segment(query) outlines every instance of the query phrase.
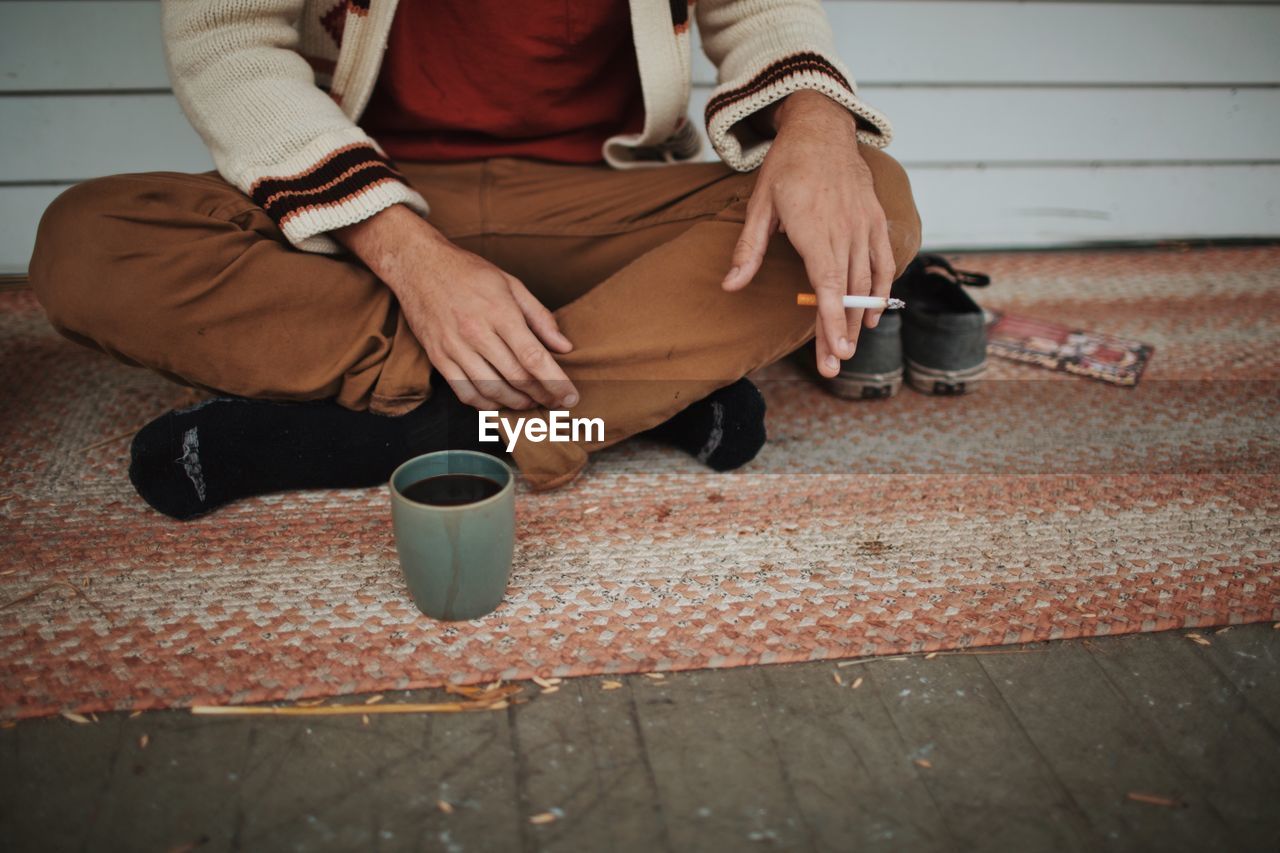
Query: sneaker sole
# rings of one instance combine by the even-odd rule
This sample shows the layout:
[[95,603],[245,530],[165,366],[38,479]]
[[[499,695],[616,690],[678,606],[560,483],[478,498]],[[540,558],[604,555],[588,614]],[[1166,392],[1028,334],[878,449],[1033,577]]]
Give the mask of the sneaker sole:
[[901,367],[896,370],[880,374],[843,373],[834,378],[824,380],[825,386],[830,393],[843,399],[856,400],[886,399],[895,396],[902,386],[904,372]]
[[941,396],[955,396],[975,392],[987,367],[985,360],[975,367],[952,371],[923,367],[907,359],[907,381],[914,389],[922,393]]

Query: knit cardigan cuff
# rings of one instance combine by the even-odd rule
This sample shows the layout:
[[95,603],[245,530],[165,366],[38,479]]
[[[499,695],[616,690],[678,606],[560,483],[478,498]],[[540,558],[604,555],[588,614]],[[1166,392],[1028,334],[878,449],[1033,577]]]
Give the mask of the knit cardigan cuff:
[[811,90],[823,93],[852,112],[858,125],[857,136],[859,142],[878,148],[884,148],[892,138],[892,128],[887,118],[860,100],[846,75],[829,60],[820,54],[807,52],[793,54],[769,63],[743,83],[722,85],[714,91],[704,113],[710,143],[723,161],[738,171],[751,171],[762,163],[772,141],[755,133],[744,120],[773,103],[796,91]]
[[424,216],[430,211],[425,199],[409,185],[387,157],[369,139],[365,138],[330,149],[316,158],[313,151],[306,152],[300,159],[304,166],[298,169],[298,161],[273,170],[282,176],[266,175],[234,181],[273,219],[291,244],[304,251],[332,254],[342,251],[340,246],[327,232],[360,222],[395,204],[402,203]]

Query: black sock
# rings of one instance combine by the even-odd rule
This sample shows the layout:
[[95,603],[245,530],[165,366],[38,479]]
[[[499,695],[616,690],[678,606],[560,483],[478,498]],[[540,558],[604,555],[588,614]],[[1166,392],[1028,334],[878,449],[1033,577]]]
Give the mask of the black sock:
[[[132,441],[129,477],[140,496],[155,509],[178,520],[196,517],[238,499],[281,490],[370,487],[386,481],[395,467],[412,456],[443,449],[471,449],[494,453],[500,445],[478,443],[476,411],[458,401],[446,383],[440,382],[429,400],[407,415],[392,417],[349,410],[332,402],[282,403],[231,397],[214,398],[162,416],[141,429]],[[757,388],[744,378],[695,403],[645,435],[682,448],[717,471],[727,471],[748,463],[765,443],[764,401]]]
[[158,511],[178,519],[193,518],[239,498],[289,489],[370,487],[386,481],[400,463],[417,454],[446,449],[485,449],[499,446],[478,444],[475,410],[465,406],[442,384],[425,403],[406,415],[395,417],[348,410],[332,402],[282,403],[228,397],[216,398],[167,414],[148,424],[133,438],[129,476],[140,496]]
[[660,441],[680,447],[716,471],[728,471],[744,465],[755,457],[766,441],[765,416],[765,401],[757,388],[745,378],[714,392],[645,434]]

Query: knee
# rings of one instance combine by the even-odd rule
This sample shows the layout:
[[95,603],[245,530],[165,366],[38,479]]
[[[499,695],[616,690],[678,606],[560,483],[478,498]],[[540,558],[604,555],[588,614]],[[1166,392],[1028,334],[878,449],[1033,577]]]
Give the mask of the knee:
[[113,212],[117,194],[112,178],[100,178],[78,184],[61,193],[46,209],[39,223],[28,275],[33,290],[54,326],[63,329],[79,327],[84,316],[93,310],[88,303],[101,272],[95,273],[102,255],[103,220]]
[[891,156],[879,149],[867,146],[860,146],[860,150],[871,171],[877,197],[886,216],[890,242],[896,266],[894,278],[900,276],[919,251],[921,243],[921,222],[905,169]]

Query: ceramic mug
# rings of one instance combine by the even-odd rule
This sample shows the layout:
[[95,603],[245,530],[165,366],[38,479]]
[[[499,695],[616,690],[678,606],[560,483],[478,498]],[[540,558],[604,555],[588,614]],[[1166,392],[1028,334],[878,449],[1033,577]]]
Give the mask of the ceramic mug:
[[[500,606],[508,581],[514,552],[515,524],[514,499],[514,474],[506,464],[493,456],[468,450],[449,450],[420,455],[401,464],[389,478],[394,534],[399,561],[416,606],[429,617],[450,621],[467,620],[484,616]],[[404,490],[426,478],[458,474],[485,478],[498,487],[496,493],[478,500],[464,503],[423,503],[405,497]]]

